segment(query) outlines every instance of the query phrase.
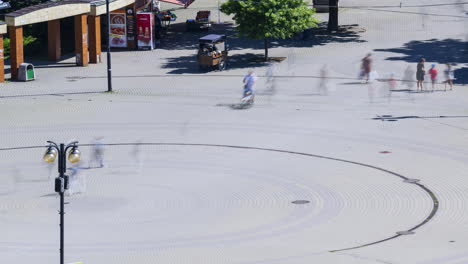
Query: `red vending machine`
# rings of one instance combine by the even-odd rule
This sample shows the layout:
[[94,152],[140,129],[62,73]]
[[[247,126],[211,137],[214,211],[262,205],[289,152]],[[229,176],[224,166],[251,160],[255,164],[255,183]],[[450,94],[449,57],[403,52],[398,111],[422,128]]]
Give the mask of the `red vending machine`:
[[138,41],[138,49],[145,50],[150,50],[154,49],[155,46],[154,41],[155,43],[154,28],[155,28],[154,21],[154,14],[150,12],[140,12],[142,13],[137,13],[137,23],[138,37],[137,35]]

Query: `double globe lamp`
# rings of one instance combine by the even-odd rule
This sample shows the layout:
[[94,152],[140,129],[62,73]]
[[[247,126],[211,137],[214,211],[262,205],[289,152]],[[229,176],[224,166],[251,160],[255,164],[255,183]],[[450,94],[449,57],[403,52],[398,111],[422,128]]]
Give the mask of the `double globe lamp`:
[[[58,155],[58,150],[51,146],[49,146],[45,154],[44,155],[43,160],[48,163],[53,163],[56,159]],[[78,147],[73,147],[70,151],[68,157],[68,161],[72,163],[76,163],[80,161],[81,152],[79,151]]]
[[67,175],[65,175],[66,169],[66,157],[68,151],[68,161],[72,163],[76,163],[80,161],[80,152],[77,145],[79,141],[74,141],[66,145],[62,143],[59,145],[51,141],[47,141],[48,144],[47,149],[43,157],[43,160],[48,163],[53,163],[58,157],[58,168],[59,176],[55,180],[55,190],[60,196],[60,212],[59,210],[60,218],[60,264],[64,264],[64,193],[69,187],[69,180]]

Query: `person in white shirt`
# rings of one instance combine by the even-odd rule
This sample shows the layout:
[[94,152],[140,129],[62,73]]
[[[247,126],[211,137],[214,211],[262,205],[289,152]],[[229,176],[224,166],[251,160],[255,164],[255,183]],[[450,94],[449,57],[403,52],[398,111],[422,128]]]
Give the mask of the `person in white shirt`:
[[247,75],[245,76],[243,80],[244,86],[244,97],[245,97],[251,94],[252,96],[254,93],[254,88],[257,78],[253,70],[249,70]]

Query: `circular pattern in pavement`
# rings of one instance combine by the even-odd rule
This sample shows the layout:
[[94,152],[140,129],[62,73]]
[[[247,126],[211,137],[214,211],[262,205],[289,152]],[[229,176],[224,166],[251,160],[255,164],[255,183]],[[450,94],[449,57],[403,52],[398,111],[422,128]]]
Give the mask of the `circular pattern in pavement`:
[[[172,143],[130,143],[126,144],[107,144],[107,155],[112,157],[107,168],[82,170],[82,175],[87,181],[85,192],[67,198],[67,247],[70,252],[81,255],[120,251],[135,251],[170,248],[212,247],[218,245],[229,248],[252,243],[269,245],[276,239],[282,240],[269,246],[285,247],[283,243],[296,244],[296,254],[309,254],[313,252],[335,252],[363,247],[387,241],[414,231],[432,218],[438,209],[438,201],[434,194],[422,184],[394,172],[362,163],[305,153],[264,148],[222,145]],[[41,232],[54,232],[57,215],[51,213],[59,204],[54,195],[38,192],[51,191],[44,182],[21,183],[15,196],[23,199],[5,199],[0,206],[5,213],[5,223],[16,228],[25,228],[28,232],[17,238],[10,236],[9,248],[35,247],[38,251],[47,252],[54,249],[54,244],[39,239]],[[22,237],[29,243],[20,243]]]

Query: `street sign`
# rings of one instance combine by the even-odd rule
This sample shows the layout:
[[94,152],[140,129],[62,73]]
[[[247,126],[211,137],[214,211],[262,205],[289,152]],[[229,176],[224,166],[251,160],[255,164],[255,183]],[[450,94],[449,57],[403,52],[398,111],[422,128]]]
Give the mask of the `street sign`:
[[0,0],[0,10],[5,9],[7,9],[11,7],[9,2],[4,2]]

